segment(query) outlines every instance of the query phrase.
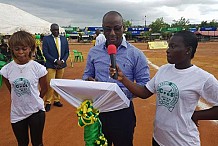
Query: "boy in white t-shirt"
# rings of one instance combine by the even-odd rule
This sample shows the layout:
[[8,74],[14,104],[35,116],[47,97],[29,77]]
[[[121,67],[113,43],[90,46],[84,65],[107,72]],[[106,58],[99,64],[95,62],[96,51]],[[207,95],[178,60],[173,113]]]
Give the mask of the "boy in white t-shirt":
[[[11,36],[9,40],[9,46],[11,49],[13,60],[1,69],[0,74],[3,75],[3,79],[11,95],[11,125],[19,146],[28,146],[29,142],[29,136],[28,132],[30,128],[31,142],[33,146],[43,146],[43,142],[42,138],[45,121],[45,112],[44,103],[43,99],[42,99],[47,91],[47,84],[46,77],[47,71],[45,67],[37,62],[32,60],[32,55],[35,51],[35,40],[31,34],[25,31],[18,31]],[[40,90],[38,89],[40,85]]]
[[106,42],[106,37],[105,39],[104,33],[103,35],[99,29],[96,30],[96,35],[95,46],[98,45],[102,44],[102,43]]
[[[200,141],[198,128],[198,120],[218,120],[218,80],[211,74],[192,64],[191,61],[193,59],[198,43],[197,38],[194,33],[187,31],[181,31],[172,36],[169,42],[169,46],[167,50],[167,59],[169,64],[163,65],[149,82],[145,86],[141,86],[134,83],[127,79],[117,65],[118,75],[118,80],[124,84],[132,93],[138,97],[145,99],[156,93],[156,114],[154,124],[154,131],[152,145],[155,146],[200,146]],[[201,97],[213,105],[211,109],[195,111],[198,102]],[[116,69],[110,68],[111,77],[116,71]]]

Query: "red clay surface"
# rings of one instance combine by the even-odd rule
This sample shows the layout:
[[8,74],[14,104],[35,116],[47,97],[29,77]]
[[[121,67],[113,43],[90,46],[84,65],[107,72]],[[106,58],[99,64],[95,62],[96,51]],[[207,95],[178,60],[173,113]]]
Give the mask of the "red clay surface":
[[[50,112],[46,113],[46,122],[44,132],[44,146],[84,146],[83,135],[83,128],[79,127],[77,124],[76,108],[73,107],[68,103],[62,99],[64,106],[60,108],[52,106]],[[134,146],[150,146],[151,142],[153,126],[153,122],[155,111],[155,95],[146,100],[138,99],[134,99],[135,108],[137,119],[137,126],[135,130],[134,139]],[[17,146],[16,140],[11,127],[10,122],[10,97],[9,93],[4,84],[0,90],[0,94],[1,98],[0,103],[0,146]],[[200,43],[195,57],[193,63],[202,68],[213,74],[218,79],[218,47],[218,42],[211,42],[209,43]],[[78,62],[74,63],[74,68],[70,67],[70,58],[68,61],[68,66],[65,71],[64,78],[69,79],[81,79],[86,62],[87,53],[92,46],[92,44],[71,44],[70,47],[71,50],[76,49],[83,52],[83,54],[85,61],[83,62]],[[218,146],[218,125],[213,122],[209,121],[200,121],[200,125],[199,129],[202,146]],[[151,62],[159,66],[166,63],[166,55],[165,50],[147,50],[147,43],[136,43],[135,46],[142,50]],[[157,70],[152,67],[150,67],[151,76],[153,76]],[[71,53],[73,57],[73,53],[71,52]]]

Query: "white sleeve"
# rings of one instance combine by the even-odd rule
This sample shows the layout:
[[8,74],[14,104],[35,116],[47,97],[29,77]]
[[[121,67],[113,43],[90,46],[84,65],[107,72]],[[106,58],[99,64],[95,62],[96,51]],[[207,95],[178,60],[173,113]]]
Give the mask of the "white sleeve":
[[156,93],[157,81],[159,77],[163,71],[166,65],[162,65],[158,70],[152,79],[148,82],[147,83],[146,85],[145,85],[150,92],[155,93]]
[[8,67],[10,64],[10,63],[2,67],[0,71],[0,76],[1,74],[4,78],[8,79]]
[[155,84],[155,77],[154,77],[149,81],[148,81],[146,85],[145,85],[148,90],[153,93],[156,93]]
[[218,82],[216,78],[212,75],[210,75],[210,76],[206,82],[205,82],[203,87],[202,88],[201,94],[202,98],[203,98],[208,102],[212,104],[214,106],[218,106]]
[[48,72],[46,69],[46,67],[36,62],[37,70],[37,74],[38,78],[40,78],[46,75]]

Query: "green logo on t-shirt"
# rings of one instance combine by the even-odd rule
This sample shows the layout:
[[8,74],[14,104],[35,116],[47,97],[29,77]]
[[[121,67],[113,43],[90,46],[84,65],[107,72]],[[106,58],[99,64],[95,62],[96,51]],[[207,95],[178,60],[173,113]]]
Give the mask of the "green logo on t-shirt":
[[167,107],[170,112],[172,112],[174,108],[176,103],[178,102],[179,96],[179,91],[177,87],[174,83],[166,81],[165,81],[163,82],[162,82],[158,85],[157,92],[158,106],[163,106]]
[[19,78],[15,80],[13,84],[14,88],[14,90],[17,96],[19,97],[26,94],[30,95],[31,94],[30,89],[30,84],[28,80],[24,78]]

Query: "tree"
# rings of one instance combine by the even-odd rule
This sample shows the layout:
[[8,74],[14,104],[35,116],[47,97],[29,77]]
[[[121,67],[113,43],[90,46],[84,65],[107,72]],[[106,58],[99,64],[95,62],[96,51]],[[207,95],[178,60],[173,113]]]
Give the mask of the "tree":
[[202,21],[200,25],[198,26],[201,27],[208,27],[208,25],[207,21]]
[[132,26],[132,22],[129,20],[124,20],[123,24],[124,22],[124,27],[125,29]]
[[210,22],[204,21],[203,20],[199,26],[200,27],[218,27],[218,22],[214,19]]
[[170,26],[170,25],[164,22],[163,17],[159,18],[158,18],[153,22],[151,22],[153,23],[149,25],[149,29],[150,28],[152,33],[159,33],[161,30],[161,28],[166,28]]
[[218,22],[214,19],[209,23],[210,25],[210,27],[218,27]]
[[183,28],[188,29],[188,26],[190,22],[188,18],[187,20],[183,17],[182,17],[178,20],[173,20],[174,23],[170,26],[173,27],[179,27]]
[[128,28],[132,26],[132,22],[129,20],[124,20],[123,24],[124,22],[124,29],[126,36],[126,38],[127,40],[132,38],[132,37],[131,33],[127,31]]

